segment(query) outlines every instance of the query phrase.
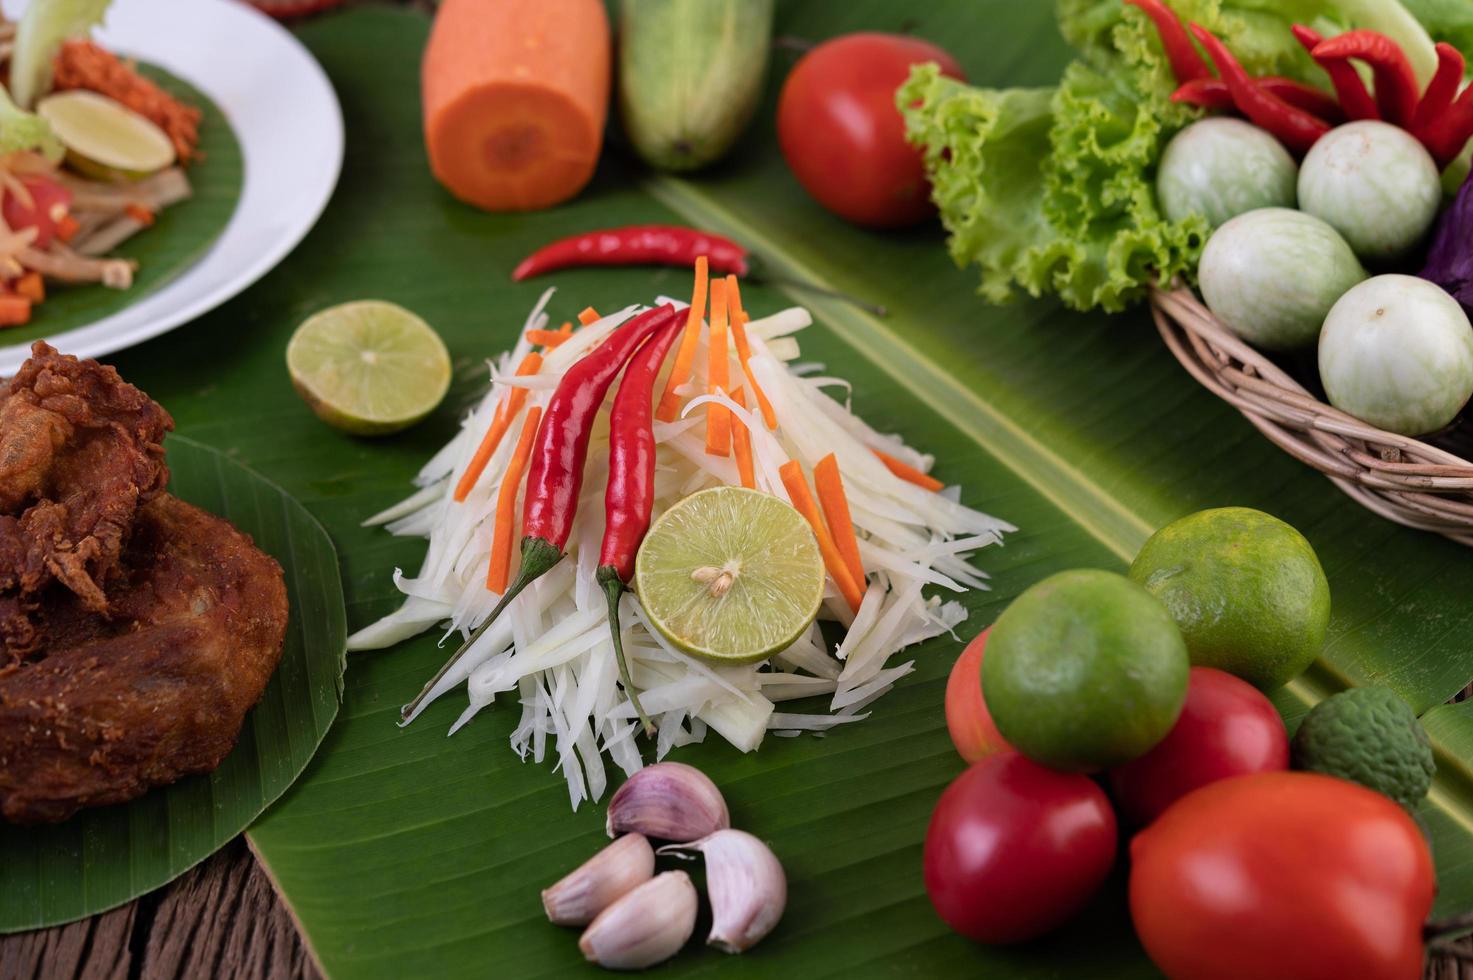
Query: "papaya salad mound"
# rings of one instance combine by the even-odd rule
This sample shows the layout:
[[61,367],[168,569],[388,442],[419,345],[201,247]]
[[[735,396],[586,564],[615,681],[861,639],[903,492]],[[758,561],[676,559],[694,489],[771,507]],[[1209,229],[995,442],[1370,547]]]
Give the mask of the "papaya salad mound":
[[[799,359],[797,333],[813,322],[801,307],[752,320],[743,306],[736,276],[708,278],[706,259],[697,260],[693,301],[580,315],[581,327],[551,328],[545,292],[514,348],[493,359],[491,387],[455,438],[420,470],[417,493],[366,522],[430,541],[418,575],[394,574],[404,606],[350,638],[349,649],[380,649],[438,626],[462,645],[403,712],[406,725],[435,700],[464,685],[469,703],[451,728],[452,734],[499,697],[515,697],[522,709],[511,747],[539,762],[552,755],[567,781],[572,805],[600,799],[608,785],[606,759],[631,775],[644,765],[637,735],[648,732],[658,758],[713,731],[743,752],[757,750],[768,731],[789,736],[862,721],[868,706],[914,669],[914,661],[892,664],[900,650],[953,630],[968,615],[962,605],[941,596],[987,586],[972,554],[1000,541],[1011,525],[965,506],[928,473],[933,459],[872,427],[828,392],[847,394],[848,384]],[[784,701],[825,698],[820,710],[780,710]]]
[[0,69],[8,70],[8,87],[0,88],[0,310],[0,329],[29,323],[33,308],[45,300],[49,286],[97,283],[124,291],[133,285],[137,261],[111,255],[124,242],[152,225],[160,212],[191,197],[192,189],[185,169],[199,161],[200,108],[182,103],[128,62],[84,37],[102,18],[108,3],[93,1],[75,4],[32,2],[18,23],[0,22]]
[[131,800],[152,788],[216,768],[234,746],[246,713],[259,699],[282,654],[288,611],[282,568],[228,522],[169,495],[163,440],[174,425],[168,413],[109,367],[64,356],[40,341],[18,375],[0,388],[0,818],[27,824],[61,821],[81,808]]

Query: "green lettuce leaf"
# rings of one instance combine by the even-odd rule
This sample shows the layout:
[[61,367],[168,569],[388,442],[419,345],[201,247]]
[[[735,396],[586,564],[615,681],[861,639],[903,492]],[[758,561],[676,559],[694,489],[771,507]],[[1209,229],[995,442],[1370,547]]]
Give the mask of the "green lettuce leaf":
[[111,0],[32,0],[26,9],[17,28],[10,70],[10,93],[21,108],[29,108],[50,86],[53,59],[63,43],[68,38],[85,34],[102,21]]
[[1426,29],[1434,40],[1445,41],[1459,48],[1469,60],[1473,60],[1473,3],[1468,0],[1402,0],[1403,4]]
[[0,86],[0,155],[14,152],[35,150],[55,162],[63,156],[63,147],[54,135],[48,123],[38,115],[24,111],[17,106],[3,86]]

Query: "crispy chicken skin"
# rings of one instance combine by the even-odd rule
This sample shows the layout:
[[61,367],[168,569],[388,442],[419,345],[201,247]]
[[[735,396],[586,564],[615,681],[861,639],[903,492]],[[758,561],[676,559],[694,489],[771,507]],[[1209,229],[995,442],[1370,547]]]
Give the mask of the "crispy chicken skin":
[[36,653],[45,643],[43,594],[55,582],[78,597],[90,612],[107,613],[105,586],[114,570],[138,508],[162,492],[169,479],[161,440],[174,425],[168,413],[136,388],[124,382],[114,369],[60,354],[43,342],[34,344],[31,358],[8,384],[0,385],[0,665]]
[[233,747],[247,711],[259,700],[280,657],[289,614],[281,567],[231,524],[166,494],[141,507],[106,594],[110,616],[97,615],[82,595],[57,588],[47,605],[48,645],[43,657],[0,666],[0,816],[17,824],[62,821],[80,808],[129,800],[156,786],[216,768]]

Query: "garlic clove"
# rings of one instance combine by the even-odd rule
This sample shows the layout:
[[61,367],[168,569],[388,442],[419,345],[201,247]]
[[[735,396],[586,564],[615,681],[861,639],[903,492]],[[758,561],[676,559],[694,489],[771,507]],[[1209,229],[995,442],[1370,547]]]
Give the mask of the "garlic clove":
[[689,877],[684,871],[671,871],[659,874],[625,894],[597,916],[580,937],[579,946],[586,959],[606,968],[629,970],[642,969],[660,963],[674,955],[688,942],[694,929],[699,898]]
[[730,826],[728,810],[720,791],[710,779],[698,769],[681,763],[662,762],[647,767],[634,774],[615,792],[608,805],[607,828],[610,838],[629,832],[639,833],[648,837],[677,842],[693,841]]
[[626,834],[608,845],[581,866],[541,893],[548,920],[557,925],[574,926],[586,925],[616,900],[653,876],[655,860],[653,849],[646,838],[639,834]]
[[753,946],[773,929],[784,912],[787,894],[785,873],[778,859],[763,841],[744,831],[724,828],[699,841],[660,848],[658,854],[691,858],[698,852],[704,856],[709,899],[714,921],[706,943],[727,953],[740,953]]

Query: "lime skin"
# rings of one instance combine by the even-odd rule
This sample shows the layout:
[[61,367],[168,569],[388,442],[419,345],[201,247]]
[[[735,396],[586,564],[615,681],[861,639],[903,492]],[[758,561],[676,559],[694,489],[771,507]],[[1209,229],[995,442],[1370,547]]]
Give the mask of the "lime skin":
[[1002,736],[1025,756],[1045,766],[1062,771],[1089,772],[1119,765],[1143,755],[1165,737],[1177,720],[1185,700],[1189,671],[1187,650],[1179,629],[1162,603],[1126,577],[1097,569],[1058,573],[1030,587],[1012,603],[993,626],[982,665],[983,691],[988,711]]
[[1236,675],[1265,691],[1280,687],[1304,671],[1321,649],[1328,627],[1331,605],[1329,584],[1312,546],[1294,527],[1270,515],[1250,508],[1233,507],[1200,511],[1164,526],[1147,541],[1130,568],[1129,577],[1161,600],[1179,625],[1194,665],[1214,667]]

